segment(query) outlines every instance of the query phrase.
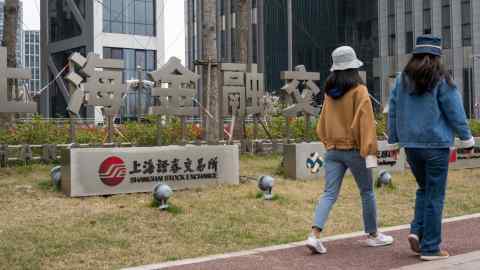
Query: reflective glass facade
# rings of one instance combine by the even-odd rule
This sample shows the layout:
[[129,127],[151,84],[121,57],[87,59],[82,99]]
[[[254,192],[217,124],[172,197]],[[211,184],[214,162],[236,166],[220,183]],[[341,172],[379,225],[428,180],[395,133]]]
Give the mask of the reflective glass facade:
[[[332,51],[339,46],[346,45],[352,46],[356,50],[358,57],[364,61],[365,65],[363,69],[367,71],[367,82],[371,91],[381,91],[375,88],[373,81],[373,59],[379,55],[378,25],[377,1],[365,0],[325,0],[321,1],[298,0],[292,1],[293,7],[293,65],[305,65],[308,71],[321,72],[321,85],[330,73]],[[287,24],[286,1],[272,0],[265,0],[265,23],[264,27],[265,39],[265,61],[267,80],[267,89],[271,90],[280,89],[282,83],[279,78],[280,71],[287,70]]]
[[36,91],[40,90],[40,31],[24,31],[24,50],[25,56],[24,63],[24,67],[31,70],[32,78],[29,82],[29,87],[30,91]]
[[134,49],[123,48],[119,48],[103,47],[103,58],[118,59],[124,61],[124,80],[134,79],[138,78],[137,73],[137,66],[141,67],[145,72],[150,72],[156,70],[156,51],[152,50]]
[[[137,67],[141,67],[144,71],[143,78],[147,79],[146,73],[156,70],[156,52],[153,50],[147,50],[135,49],[121,48],[103,47],[103,58],[106,58],[123,60],[125,69],[123,75],[124,80],[138,79],[138,74]],[[150,90],[145,88],[140,94],[134,89],[129,89],[127,93],[127,98],[124,99],[120,112],[122,119],[136,119],[137,115],[146,115],[148,112],[148,105],[151,101],[151,97]]]
[[[49,21],[49,30],[50,42],[53,42],[71,38],[81,35],[82,33],[81,29],[75,18],[74,14],[67,3],[67,1],[61,0],[50,0],[48,5],[49,9],[48,11]],[[74,0],[74,1],[82,16],[85,18],[85,0]]]
[[155,4],[154,0],[104,0],[103,17],[103,32],[118,33],[131,34],[149,36],[155,36]]
[[462,30],[462,45],[463,47],[467,47],[472,45],[472,17],[471,4],[471,0],[462,0],[461,4],[461,8]]

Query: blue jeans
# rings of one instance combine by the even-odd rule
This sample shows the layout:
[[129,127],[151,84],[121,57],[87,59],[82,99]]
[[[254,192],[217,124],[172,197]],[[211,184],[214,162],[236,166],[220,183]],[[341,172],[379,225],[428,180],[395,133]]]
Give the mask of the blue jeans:
[[442,240],[442,217],[447,179],[450,153],[449,149],[426,149],[406,148],[407,159],[418,185],[416,194],[415,211],[414,218],[411,224],[411,233],[418,235],[420,239],[421,255],[431,255],[440,251],[440,244]]
[[326,153],[325,160],[325,190],[318,203],[315,210],[314,227],[323,230],[329,214],[338,197],[346,170],[350,169],[354,177],[361,194],[362,203],[364,228],[366,233],[377,233],[377,215],[375,194],[373,188],[372,169],[367,169],[365,159],[361,157],[358,151],[343,151],[331,150]]

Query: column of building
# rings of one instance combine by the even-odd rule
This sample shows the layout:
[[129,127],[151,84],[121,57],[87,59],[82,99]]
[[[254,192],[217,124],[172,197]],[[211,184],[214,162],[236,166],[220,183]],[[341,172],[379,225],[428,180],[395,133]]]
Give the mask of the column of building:
[[[480,1],[476,0],[471,0],[472,10],[472,31],[473,35],[472,39],[473,49],[473,55],[480,56]],[[474,100],[475,104],[480,103],[480,59],[475,59],[477,60],[473,60],[474,65],[473,66],[473,79],[474,95],[475,99]]]
[[396,25],[396,62],[395,73],[399,72],[404,69],[405,61],[405,22],[405,0],[396,0],[395,3]]
[[389,70],[388,39],[388,8],[387,1],[378,1],[378,13],[379,43],[379,50],[380,48],[379,56],[376,60],[375,67],[376,65],[375,72],[378,73],[373,75],[380,78],[381,92],[381,97],[384,104],[387,102],[389,93],[388,89],[389,87],[388,79],[389,77]]
[[459,89],[462,93],[462,95],[469,94],[464,91],[464,83],[463,79],[464,69],[464,48],[462,42],[462,27],[461,8],[461,4],[462,0],[451,0],[451,32],[452,38],[451,63],[453,63],[453,67],[452,70],[455,81]]
[[441,28],[442,24],[441,15],[442,1],[440,0],[431,0],[432,14],[432,34],[438,36],[442,36],[442,30]]

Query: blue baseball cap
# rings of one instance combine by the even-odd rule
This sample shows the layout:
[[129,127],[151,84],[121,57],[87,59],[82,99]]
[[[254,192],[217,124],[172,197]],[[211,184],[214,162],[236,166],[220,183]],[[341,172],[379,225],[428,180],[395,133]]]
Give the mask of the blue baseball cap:
[[416,45],[416,46],[413,52],[413,54],[430,54],[438,56],[442,56],[442,39],[439,37],[434,36],[430,35],[423,35],[418,37],[417,36]]

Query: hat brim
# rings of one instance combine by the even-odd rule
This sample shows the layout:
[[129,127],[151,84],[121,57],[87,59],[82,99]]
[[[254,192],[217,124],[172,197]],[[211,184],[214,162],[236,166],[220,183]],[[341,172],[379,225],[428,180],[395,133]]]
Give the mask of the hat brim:
[[415,55],[418,54],[429,54],[437,56],[442,56],[442,50],[440,49],[428,47],[416,47],[412,53]]
[[363,66],[364,64],[363,62],[357,59],[350,62],[342,63],[334,63],[331,68],[330,70],[331,72],[336,71],[346,70],[351,69],[357,69]]

